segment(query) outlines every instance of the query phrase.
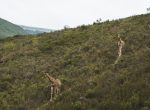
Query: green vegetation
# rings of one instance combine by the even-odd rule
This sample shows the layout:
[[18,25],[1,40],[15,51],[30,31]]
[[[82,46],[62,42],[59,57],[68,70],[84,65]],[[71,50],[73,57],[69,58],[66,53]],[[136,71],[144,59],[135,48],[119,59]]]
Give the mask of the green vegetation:
[[[0,40],[0,105],[0,109],[3,110],[149,110],[150,108],[150,29],[147,24],[150,24],[150,13],[145,15],[135,16],[117,20],[100,23],[94,23],[93,25],[85,26],[80,26],[74,29],[67,29],[50,33],[41,34],[37,36],[23,36],[4,39]],[[50,90],[49,86],[50,84],[48,80],[42,73],[47,72],[53,76],[59,78],[62,82],[61,95],[56,98],[53,102],[49,102],[50,96]],[[118,32],[122,37],[122,38],[126,43],[123,49],[123,55],[116,65],[113,65],[117,57],[117,36]]]
[[23,35],[28,34],[20,27],[5,20],[0,18],[0,38],[13,37],[11,36],[18,35]]

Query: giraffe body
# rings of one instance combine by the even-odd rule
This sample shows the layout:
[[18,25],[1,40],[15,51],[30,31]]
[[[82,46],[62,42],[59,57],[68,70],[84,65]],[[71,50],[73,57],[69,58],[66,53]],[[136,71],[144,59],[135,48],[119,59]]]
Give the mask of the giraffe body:
[[125,43],[120,37],[120,40],[118,42],[118,49],[119,47],[118,53],[119,58],[122,54],[122,48],[124,47]]

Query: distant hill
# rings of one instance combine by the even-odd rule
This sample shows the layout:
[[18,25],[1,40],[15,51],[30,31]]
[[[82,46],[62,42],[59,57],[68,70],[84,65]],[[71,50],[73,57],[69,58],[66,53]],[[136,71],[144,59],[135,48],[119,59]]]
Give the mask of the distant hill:
[[9,36],[20,35],[24,35],[28,33],[19,26],[12,23],[1,18],[0,19],[0,38],[11,37]]
[[13,37],[11,36],[18,35],[22,35],[33,34],[37,34],[47,32],[51,32],[54,30],[42,28],[36,27],[25,26],[21,25],[17,25],[10,22],[1,18],[0,19],[0,38]]
[[29,34],[37,34],[45,32],[50,32],[54,30],[42,28],[37,27],[33,27],[21,25],[19,26],[21,27]]

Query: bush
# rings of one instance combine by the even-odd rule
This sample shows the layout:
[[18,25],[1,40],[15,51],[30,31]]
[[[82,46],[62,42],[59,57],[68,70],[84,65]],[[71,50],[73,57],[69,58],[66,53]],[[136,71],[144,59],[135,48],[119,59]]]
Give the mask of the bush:
[[12,42],[6,42],[6,44],[5,42],[3,46],[4,48],[5,49],[14,49],[16,46],[16,44]]

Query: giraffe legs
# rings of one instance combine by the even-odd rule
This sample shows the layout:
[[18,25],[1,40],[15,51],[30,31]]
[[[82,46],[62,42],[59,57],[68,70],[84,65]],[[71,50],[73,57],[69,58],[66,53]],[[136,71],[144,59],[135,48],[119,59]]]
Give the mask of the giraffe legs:
[[118,53],[119,57],[122,55],[122,47],[119,47]]
[[60,88],[57,88],[57,94],[61,93],[60,92]]
[[57,97],[59,93],[59,88],[57,87],[55,87],[54,91],[55,97]]
[[117,64],[122,54],[122,46],[120,46],[119,45],[118,56],[114,64]]
[[52,85],[51,86],[51,92],[50,101],[53,101],[53,98],[56,97],[58,97],[56,96],[60,93],[60,89],[59,88]]
[[51,87],[51,94],[50,101],[52,101],[53,100],[54,88],[52,84]]

